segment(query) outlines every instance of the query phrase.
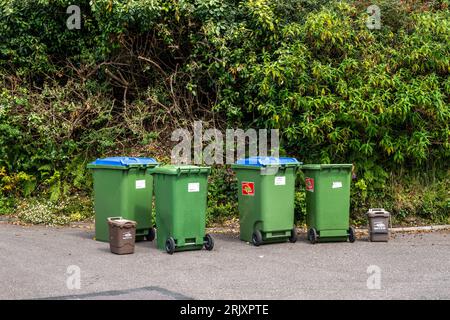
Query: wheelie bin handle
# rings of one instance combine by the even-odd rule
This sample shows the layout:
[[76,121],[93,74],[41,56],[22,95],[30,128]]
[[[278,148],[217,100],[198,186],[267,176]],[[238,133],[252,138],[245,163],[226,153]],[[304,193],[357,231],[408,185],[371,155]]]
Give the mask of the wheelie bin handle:
[[[121,162],[122,166],[128,166],[129,164],[130,163],[125,163],[123,159],[120,159],[120,164]],[[139,160],[135,157],[128,157],[128,159],[132,160],[137,163],[138,161]]]
[[384,214],[383,215],[387,212],[383,209],[385,208],[371,208],[368,213],[370,212],[370,213],[378,215]]
[[279,169],[286,170],[287,168],[291,168],[291,167],[299,169],[302,164],[301,161],[300,163],[286,164],[287,163],[281,164],[277,164],[265,166],[265,167],[269,167],[273,166],[274,167],[278,167]]
[[182,168],[178,168],[177,171],[177,175],[179,175],[183,172],[187,172],[188,174],[195,173],[201,173],[203,169],[204,168],[185,168],[187,169]]

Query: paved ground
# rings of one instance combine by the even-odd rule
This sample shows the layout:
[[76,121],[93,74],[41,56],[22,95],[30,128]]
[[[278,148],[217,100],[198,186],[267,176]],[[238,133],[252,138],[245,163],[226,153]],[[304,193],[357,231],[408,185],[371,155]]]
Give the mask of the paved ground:
[[[238,240],[237,235],[215,235],[216,247],[211,253],[204,250],[176,253],[172,256],[157,250],[154,243],[139,242],[134,255],[118,256],[110,253],[108,244],[93,241],[93,232],[76,228],[23,227],[0,223],[0,299],[58,298],[63,299],[299,299],[450,299],[450,231],[444,231],[422,234],[398,234],[388,243],[370,243],[361,238],[354,243],[325,243],[314,245],[307,243],[302,235],[296,244],[287,243],[267,245],[256,248]],[[381,288],[369,290],[367,286],[368,275],[367,268],[374,264],[380,271]],[[78,266],[80,270],[80,289],[68,289],[67,283],[76,284],[68,278],[67,268],[72,265]],[[369,282],[376,285],[377,276],[375,273]]]

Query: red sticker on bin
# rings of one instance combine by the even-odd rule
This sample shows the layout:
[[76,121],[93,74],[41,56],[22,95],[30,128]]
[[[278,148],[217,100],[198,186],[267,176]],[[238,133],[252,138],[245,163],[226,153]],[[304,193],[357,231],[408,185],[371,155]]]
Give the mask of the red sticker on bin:
[[305,181],[306,191],[314,192],[314,179],[312,178],[306,178]]
[[242,182],[242,195],[249,195],[253,196],[254,194],[254,182]]

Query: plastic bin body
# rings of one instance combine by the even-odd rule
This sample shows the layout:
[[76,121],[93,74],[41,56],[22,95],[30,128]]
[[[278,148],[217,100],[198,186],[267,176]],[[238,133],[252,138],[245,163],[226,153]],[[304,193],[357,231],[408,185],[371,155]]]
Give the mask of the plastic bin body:
[[175,241],[176,248],[175,251],[201,249],[204,243],[206,218],[207,198],[207,179],[210,172],[210,167],[203,167],[184,165],[177,166],[173,165],[157,167],[154,172],[155,201],[157,236],[157,248],[161,250],[165,249],[166,242],[171,236]]
[[240,239],[244,241],[251,242],[253,233],[257,230],[261,232],[263,242],[267,242],[286,241],[291,235],[291,231],[295,227],[294,218],[294,208],[295,186],[296,175],[300,162],[293,158],[254,157],[245,159],[238,160],[232,167],[236,174],[238,191],[238,205],[240,225]]
[[390,213],[382,208],[371,208],[367,213],[369,223],[368,227],[369,233],[369,240],[372,242],[388,242],[389,238],[389,225]]
[[352,164],[315,164],[313,165],[303,165],[301,168],[305,176],[307,221],[308,229],[312,228],[316,229],[319,241],[346,241],[349,234],[350,190]]
[[107,218],[120,216],[125,219],[135,221],[137,224],[136,236],[141,237],[146,236],[152,226],[152,221],[151,217],[152,211],[153,181],[153,177],[150,173],[158,164],[153,158],[138,158],[115,157],[111,158],[98,159],[87,166],[92,169],[94,182],[95,237],[99,241],[109,241]]
[[121,217],[114,217],[107,219],[109,227],[109,236],[110,248],[111,252],[119,255],[126,254],[130,254],[134,253],[135,249],[136,223],[136,222],[129,220],[122,219]]

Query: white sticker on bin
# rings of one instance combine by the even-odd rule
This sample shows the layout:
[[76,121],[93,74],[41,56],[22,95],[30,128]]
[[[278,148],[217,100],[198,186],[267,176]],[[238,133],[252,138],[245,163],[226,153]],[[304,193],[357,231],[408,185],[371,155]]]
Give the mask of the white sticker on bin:
[[286,177],[284,176],[276,176],[275,179],[274,184],[277,185],[285,185],[286,183]]
[[124,234],[123,232],[123,236],[122,239],[125,240],[129,240],[133,238],[133,236],[131,232],[125,232]]
[[335,188],[342,188],[342,182],[340,181],[336,181],[338,182],[333,182],[332,186],[333,190]]
[[373,229],[376,230],[386,230],[386,225],[382,222],[377,222],[376,224],[375,222]]
[[142,189],[146,188],[146,180],[137,180],[136,179],[135,184],[136,189]]
[[200,184],[198,183],[188,183],[188,192],[199,192],[200,186]]

